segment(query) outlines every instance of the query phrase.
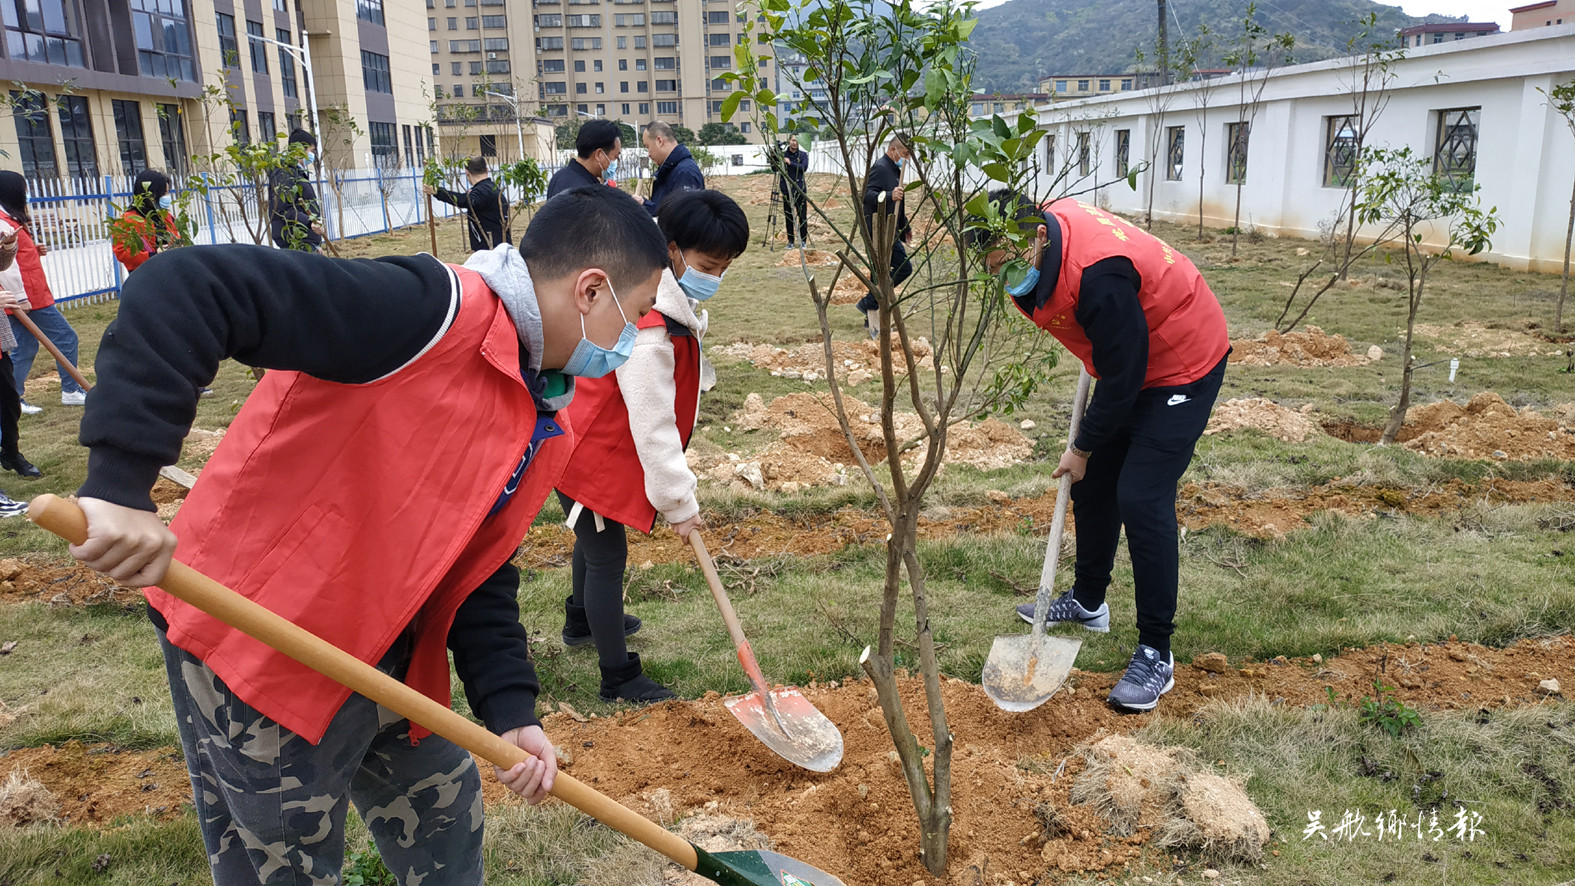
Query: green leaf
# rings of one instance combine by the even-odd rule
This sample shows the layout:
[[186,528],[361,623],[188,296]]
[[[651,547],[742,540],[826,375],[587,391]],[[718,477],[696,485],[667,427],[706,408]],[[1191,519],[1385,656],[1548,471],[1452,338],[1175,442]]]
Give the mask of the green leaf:
[[974,216],[983,217],[987,214],[989,205],[989,197],[987,192],[981,191],[968,200],[964,208],[967,213]]
[[1136,192],[1138,188],[1137,181],[1138,172],[1134,171],[1129,171],[1126,180],[1129,187],[1132,191]]
[[739,105],[746,94],[740,91],[736,91],[729,94],[722,104],[721,115],[723,122],[730,122]]

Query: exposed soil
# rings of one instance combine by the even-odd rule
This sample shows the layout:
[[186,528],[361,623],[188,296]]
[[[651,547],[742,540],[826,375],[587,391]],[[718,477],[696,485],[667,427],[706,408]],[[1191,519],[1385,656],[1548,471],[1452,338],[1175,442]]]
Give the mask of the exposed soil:
[[[771,838],[774,848],[838,875],[850,886],[1034,883],[1043,875],[1079,871],[1115,873],[1136,861],[1143,845],[1168,833],[1150,821],[1124,822],[1071,799],[1073,787],[1107,738],[1132,733],[1152,718],[1116,714],[1104,700],[1119,675],[1073,671],[1066,690],[1035,711],[1019,715],[999,712],[976,684],[945,677],[941,688],[954,735],[951,862],[947,879],[930,878],[916,857],[917,833],[905,784],[891,758],[891,743],[868,680],[803,687],[804,694],[843,731],[846,751],[839,769],[823,775],[803,771],[772,755],[733,719],[716,693],[603,718],[557,713],[546,716],[546,729],[563,753],[568,773],[664,821],[704,812],[701,831],[750,842],[745,820]],[[1565,636],[1494,649],[1465,643],[1383,645],[1327,659],[1222,662],[1218,653],[1177,669],[1175,686],[1157,715],[1176,718],[1208,717],[1208,702],[1257,696],[1293,706],[1327,703],[1326,686],[1344,701],[1359,701],[1380,675],[1401,701],[1422,711],[1471,710],[1538,704],[1551,696],[1536,685],[1543,679],[1575,680],[1575,639]],[[189,786],[175,751],[135,752],[70,744],[60,749],[27,749],[0,758],[3,774],[24,770],[58,800],[62,817],[77,823],[106,823],[124,814],[176,815]],[[921,725],[926,715],[922,682],[902,674],[901,689],[911,723]],[[519,802],[488,776],[484,793],[490,804]],[[1251,775],[1205,766],[1223,779],[1204,783],[1211,790]],[[1200,811],[1197,797],[1186,814],[1201,822],[1230,806]]]
[[1372,362],[1368,356],[1352,353],[1350,345],[1343,336],[1325,333],[1320,327],[1308,325],[1303,332],[1280,333],[1272,330],[1257,339],[1231,341],[1233,349],[1228,363],[1255,366],[1287,365],[1306,367],[1356,366]]
[[1323,433],[1322,429],[1311,417],[1313,405],[1308,403],[1299,410],[1291,410],[1265,398],[1243,398],[1227,400],[1216,405],[1203,435],[1211,435],[1245,429],[1261,430],[1282,441],[1301,443],[1310,436]]
[[140,591],[119,586],[111,579],[59,556],[33,552],[16,558],[0,559],[0,603],[32,602],[76,606],[99,604],[112,604],[129,607],[138,605],[142,599]]
[[[808,382],[825,380],[826,368],[824,344],[818,341],[788,348],[742,343],[737,343],[716,348],[711,353],[713,358],[744,361],[775,376],[802,379]],[[856,386],[880,378],[880,348],[876,341],[867,339],[862,341],[832,341],[832,352],[839,379],[844,384]],[[927,365],[933,351],[925,338],[921,337],[913,342],[912,357],[920,367]],[[892,340],[894,368],[905,374],[906,359],[898,340]]]
[[1476,394],[1465,406],[1449,400],[1409,409],[1400,441],[1406,448],[1429,455],[1462,458],[1526,459],[1541,458],[1575,459],[1575,421],[1546,417],[1528,407],[1517,411],[1493,391]]
[[[744,489],[763,489],[791,493],[813,486],[846,485],[848,473],[857,471],[857,462],[836,418],[834,401],[828,392],[804,392],[776,398],[768,405],[758,394],[748,394],[743,411],[733,418],[738,430],[776,430],[782,439],[747,457],[732,453],[706,456],[696,449],[690,454],[690,468],[716,485]],[[960,422],[948,429],[945,465],[969,465],[986,470],[1005,467],[1032,457],[1033,445],[1021,432],[996,420],[990,418],[980,422]],[[872,465],[884,460],[887,453],[879,414],[865,402],[844,394],[843,401],[853,435],[864,458]],[[894,436],[905,446],[904,463],[916,468],[921,464],[926,449],[922,444],[923,425],[918,415],[898,412],[894,422]]]
[[781,268],[794,267],[799,267],[804,264],[813,267],[831,267],[840,263],[836,253],[810,248],[806,250],[795,249],[784,250],[782,257],[776,262],[776,266]]
[[1415,328],[1417,338],[1430,342],[1435,350],[1459,357],[1477,358],[1531,356],[1564,356],[1564,348],[1537,335],[1525,331],[1485,326],[1473,321],[1464,321],[1451,326],[1418,323]]

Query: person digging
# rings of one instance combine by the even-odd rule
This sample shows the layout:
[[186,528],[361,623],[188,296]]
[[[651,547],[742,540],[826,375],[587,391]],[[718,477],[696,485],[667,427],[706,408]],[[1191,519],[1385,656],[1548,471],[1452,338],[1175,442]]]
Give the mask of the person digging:
[[710,387],[700,349],[709,318],[700,305],[716,294],[729,264],[748,246],[749,226],[742,208],[720,191],[698,190],[668,195],[658,225],[666,240],[671,269],[662,274],[654,310],[639,323],[630,359],[610,377],[584,381],[567,415],[576,435],[573,453],[556,490],[576,538],[572,561],[572,594],[565,601],[564,644],[572,648],[595,643],[601,675],[600,697],[605,701],[657,702],[677,696],[644,674],[639,655],[627,651],[626,638],[641,629],[640,619],[623,612],[623,583],[627,560],[627,526],[649,535],[659,513],[682,539],[704,525],[696,495],[697,480],[685,461],[685,451],[695,425],[700,392]]
[[[81,421],[80,441],[90,449],[88,476],[78,492],[88,538],[69,550],[82,563],[145,593],[165,662],[199,824],[215,883],[227,886],[331,881],[343,865],[346,812],[353,801],[400,883],[482,884],[482,786],[470,753],[158,589],[179,540],[181,561],[443,705],[450,703],[449,650],[472,711],[494,733],[533,756],[497,777],[532,803],[540,802],[555,782],[555,755],[535,713],[539,685],[518,615],[519,572],[510,561],[567,460],[571,448],[556,415],[575,395],[574,377],[603,376],[627,358],[636,322],[650,310],[669,257],[661,236],[639,204],[605,187],[562,194],[539,209],[520,244],[474,254],[462,268],[425,255],[352,260],[246,245],[197,246],[159,254],[128,279],[97,356],[100,381]],[[197,409],[190,392],[229,356],[268,368],[168,529],[148,496],[161,466],[175,461]]]
[[[1108,632],[1110,617],[1106,597],[1121,529],[1125,527],[1133,569],[1138,645],[1125,673],[1109,695],[1109,704],[1128,711],[1151,711],[1175,683],[1171,643],[1178,597],[1178,546],[1175,498],[1177,485],[1206,426],[1221,385],[1230,345],[1222,307],[1193,263],[1168,244],[1119,217],[1068,198],[1037,206],[1001,189],[990,196],[1003,213],[1034,232],[1032,245],[1020,256],[1000,248],[987,254],[988,270],[998,274],[1013,258],[1027,261],[1027,274],[1006,292],[1024,314],[1068,348],[1098,382],[1076,438],[1070,442],[1051,477],[1069,474],[1077,541],[1074,586],[1052,602],[1046,623],[1080,625],[1091,631]],[[1017,607],[1018,616],[1032,623],[1034,603]]]

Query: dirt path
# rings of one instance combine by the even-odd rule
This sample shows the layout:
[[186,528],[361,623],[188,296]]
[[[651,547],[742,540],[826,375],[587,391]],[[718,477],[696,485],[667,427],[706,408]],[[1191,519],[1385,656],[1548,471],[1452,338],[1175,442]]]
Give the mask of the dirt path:
[[[952,874],[945,880],[930,879],[915,855],[916,830],[902,777],[889,758],[892,747],[868,680],[805,687],[806,695],[843,730],[847,754],[835,772],[815,775],[791,766],[764,749],[727,712],[716,694],[597,719],[556,712],[546,718],[548,733],[567,753],[567,770],[598,789],[648,812],[685,816],[700,811],[750,820],[783,851],[838,874],[850,886],[905,884],[1031,882],[1046,870],[1116,872],[1135,861],[1148,832],[1120,839],[1105,834],[1106,823],[1089,809],[1072,805],[1067,794],[1080,765],[1071,752],[1100,735],[1131,733],[1149,720],[1116,714],[1103,701],[1118,675],[1074,672],[1066,692],[1030,714],[1007,715],[994,708],[976,684],[947,678],[942,687],[956,744]],[[1377,675],[1396,688],[1396,697],[1422,711],[1537,705],[1551,696],[1537,684],[1548,677],[1575,686],[1575,640],[1567,636],[1494,649],[1464,643],[1388,645],[1348,652],[1332,659],[1182,663],[1160,715],[1191,718],[1210,700],[1242,699],[1252,694],[1296,706],[1326,702],[1326,686],[1345,699],[1361,698]],[[60,749],[22,749],[0,758],[0,776],[24,769],[58,800],[59,814],[73,823],[102,824],[121,814],[172,815],[187,786],[174,751],[130,752],[72,744]],[[905,678],[902,691],[915,725],[925,716],[921,683]],[[1042,826],[1043,803],[1057,810],[1059,835],[1046,841]],[[518,802],[490,778],[484,779],[489,804]]]

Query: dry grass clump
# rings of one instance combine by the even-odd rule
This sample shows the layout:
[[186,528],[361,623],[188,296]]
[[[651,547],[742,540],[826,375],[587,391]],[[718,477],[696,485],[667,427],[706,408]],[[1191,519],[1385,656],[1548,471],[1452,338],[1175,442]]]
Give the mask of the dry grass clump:
[[0,822],[13,827],[25,827],[30,825],[51,823],[57,820],[60,809],[58,800],[42,783],[34,779],[25,771],[12,770],[0,787]]

